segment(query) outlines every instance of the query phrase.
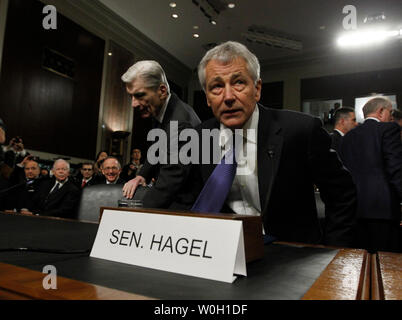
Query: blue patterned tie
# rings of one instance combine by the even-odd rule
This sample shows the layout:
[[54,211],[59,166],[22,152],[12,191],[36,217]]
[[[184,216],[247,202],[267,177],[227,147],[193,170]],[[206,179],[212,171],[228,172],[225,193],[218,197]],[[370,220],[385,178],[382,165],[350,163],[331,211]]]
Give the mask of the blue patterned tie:
[[192,208],[191,211],[203,213],[219,213],[227,197],[232,185],[235,175],[236,175],[237,163],[234,155],[233,148],[231,148],[222,159],[220,163],[216,167],[207,181]]

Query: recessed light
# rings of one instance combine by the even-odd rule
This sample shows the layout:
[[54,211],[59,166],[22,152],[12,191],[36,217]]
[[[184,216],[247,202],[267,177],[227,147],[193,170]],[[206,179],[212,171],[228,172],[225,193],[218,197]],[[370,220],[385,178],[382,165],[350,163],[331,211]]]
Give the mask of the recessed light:
[[199,34],[196,33],[194,34],[193,35],[194,38],[199,38]]
[[108,55],[111,56],[112,56],[112,52],[109,52]]
[[233,3],[229,3],[228,6],[228,8],[232,9],[235,8],[235,4]]
[[172,8],[175,8],[176,7],[176,3],[172,2],[168,5]]
[[215,25],[218,23],[214,20],[210,20],[210,23],[214,25]]
[[326,26],[322,25],[324,26],[320,26],[319,29],[321,30],[325,30],[326,28]]
[[192,27],[194,28],[192,29],[198,30],[199,28],[200,27],[196,25]]
[[178,14],[172,14],[172,18],[177,19],[179,17]]

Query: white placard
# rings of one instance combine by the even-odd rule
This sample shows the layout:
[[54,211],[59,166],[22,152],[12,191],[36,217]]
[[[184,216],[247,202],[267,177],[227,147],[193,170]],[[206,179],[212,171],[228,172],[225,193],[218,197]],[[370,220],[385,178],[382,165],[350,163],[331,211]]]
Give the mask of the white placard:
[[235,274],[247,276],[246,269],[242,221],[199,217],[182,216],[113,210],[104,210],[102,218],[90,256],[113,261],[203,278],[231,283],[236,279]]

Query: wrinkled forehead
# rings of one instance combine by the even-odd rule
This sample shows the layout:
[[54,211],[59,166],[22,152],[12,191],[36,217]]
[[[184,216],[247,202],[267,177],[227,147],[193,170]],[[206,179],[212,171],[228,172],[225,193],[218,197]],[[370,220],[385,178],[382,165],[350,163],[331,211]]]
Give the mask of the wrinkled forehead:
[[27,169],[39,169],[39,164],[37,162],[33,161],[28,161],[30,162],[27,162],[24,168]]

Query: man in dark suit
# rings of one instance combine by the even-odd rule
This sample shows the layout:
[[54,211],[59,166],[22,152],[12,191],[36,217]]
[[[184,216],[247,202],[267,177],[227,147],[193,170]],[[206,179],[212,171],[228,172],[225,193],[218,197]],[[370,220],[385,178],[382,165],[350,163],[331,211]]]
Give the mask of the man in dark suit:
[[75,178],[75,183],[78,188],[83,189],[86,187],[96,184],[96,178],[94,174],[94,164],[90,162],[84,162],[86,163],[82,163],[80,168],[80,172]]
[[70,173],[70,166],[68,162],[62,159],[55,160],[52,170],[54,178],[42,181],[37,192],[33,198],[34,206],[33,210],[25,212],[23,213],[66,218],[75,218],[76,211],[80,196],[80,191],[69,177]]
[[379,250],[392,251],[398,251],[399,226],[401,215],[400,203],[402,198],[402,146],[400,136],[400,127],[395,123],[391,122],[392,103],[387,99],[382,97],[377,97],[368,101],[363,108],[365,120],[363,124],[352,130],[344,137],[340,155],[344,164],[350,171],[357,188],[357,197],[358,201],[357,212],[358,223],[357,228],[357,236],[358,246],[373,251]]
[[[200,82],[206,94],[208,105],[212,110],[215,118],[203,123],[197,130],[214,129],[220,131],[219,145],[214,144],[225,158],[229,153],[224,154],[228,140],[225,136],[232,132],[241,137],[244,146],[235,148],[237,166],[226,196],[223,192],[223,182],[213,176],[220,166],[212,163],[208,164],[195,165],[194,182],[198,171],[204,186],[192,210],[198,212],[203,212],[206,204],[211,208],[217,201],[225,200],[222,208],[210,209],[210,212],[234,212],[239,214],[256,215],[262,216],[265,233],[273,239],[347,246],[351,244],[352,230],[355,207],[355,189],[350,175],[342,166],[335,152],[330,151],[330,138],[319,119],[298,112],[270,109],[258,104],[261,92],[260,66],[257,57],[242,44],[235,42],[226,42],[212,49],[206,54],[200,63],[198,71]],[[314,193],[314,184],[320,188],[321,196],[326,205],[326,229],[323,235],[318,221]],[[215,188],[215,184],[220,184],[215,193],[203,199],[204,192],[208,193],[208,186]],[[202,154],[208,142],[202,140]]]
[[332,142],[330,147],[339,154],[340,146],[343,138],[349,131],[357,126],[356,117],[355,113],[353,109],[348,107],[342,107],[335,112],[334,119],[335,124],[333,133],[331,135]]
[[[200,120],[192,108],[179,99],[177,95],[170,91],[169,85],[164,71],[157,61],[139,61],[131,67],[128,70],[122,77],[122,81],[126,84],[126,89],[130,96],[132,102],[132,106],[138,110],[142,118],[147,118],[152,117],[154,129],[160,129],[167,134],[167,141],[177,141],[179,148],[187,142],[185,141],[178,141],[178,136],[182,130],[193,127],[199,124]],[[155,178],[156,182],[145,195],[143,199],[143,206],[157,208],[179,207],[183,204],[190,204],[195,200],[189,198],[189,195],[180,191],[188,189],[185,184],[191,167],[172,160],[178,156],[178,152],[172,151],[168,146],[159,151],[166,155],[167,161],[164,163],[151,164],[147,156],[143,166],[140,170],[136,177],[124,185],[123,194],[128,198],[132,198],[138,185],[144,186]],[[177,127],[177,132],[171,132],[172,125]]]
[[40,168],[38,162],[31,160],[35,157],[31,156],[27,156],[24,160],[22,164],[23,168],[17,165],[12,174],[10,178],[10,185],[11,189],[7,196],[7,201],[6,210],[10,210],[23,211],[32,210],[33,206],[33,198],[38,190],[41,183],[40,174]]

